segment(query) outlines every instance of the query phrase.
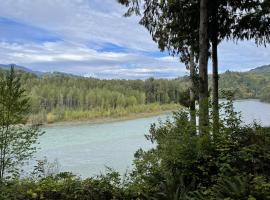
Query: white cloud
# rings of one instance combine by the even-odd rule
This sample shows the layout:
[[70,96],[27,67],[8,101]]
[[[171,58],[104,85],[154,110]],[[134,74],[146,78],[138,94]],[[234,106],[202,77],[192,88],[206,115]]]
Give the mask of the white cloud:
[[1,42],[0,45],[0,63],[6,64],[13,63],[17,63],[35,70],[50,71],[59,71],[81,75],[85,75],[86,76],[90,74],[103,78],[129,78],[145,78],[151,76],[167,78],[170,77],[176,77],[182,75],[185,71],[183,65],[179,63],[177,59],[168,60],[168,59],[157,58],[138,53],[104,52],[100,52],[81,45],[75,45],[71,43],[61,42],[54,42],[38,44],[32,43],[25,44]]
[[156,45],[152,41],[149,34],[143,27],[138,25],[138,19],[135,17],[129,18],[125,18],[122,16],[125,11],[125,9],[114,0],[93,0],[89,1],[85,0],[23,0],[6,0],[1,2],[0,11],[0,15],[8,18],[48,30],[58,35],[65,40],[82,43],[83,42],[88,42],[98,44],[107,43],[111,43],[133,49],[142,50],[157,50]]

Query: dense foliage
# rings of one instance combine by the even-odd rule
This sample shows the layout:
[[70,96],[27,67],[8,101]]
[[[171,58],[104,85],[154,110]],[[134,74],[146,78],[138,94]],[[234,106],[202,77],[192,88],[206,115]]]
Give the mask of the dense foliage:
[[104,176],[82,180],[69,173],[62,173],[55,176],[52,176],[37,180],[30,179],[22,181],[17,180],[13,180],[8,182],[2,182],[2,185],[0,185],[0,199],[3,200],[17,199],[18,200],[36,200],[40,199],[49,200],[99,200],[122,199],[127,199],[125,200],[133,199],[132,194],[128,190],[123,184],[118,173],[114,172],[113,173],[109,173]]
[[157,126],[153,125],[150,131],[149,139],[157,144],[157,147],[149,151],[138,151],[136,155],[133,187],[153,198],[158,199],[230,199],[238,200],[241,199],[270,199],[270,176],[269,172],[270,158],[270,129],[263,128],[256,124],[248,126],[241,123],[241,117],[233,111],[232,101],[229,101],[224,107],[225,113],[221,121],[219,134],[204,135],[198,136],[193,134],[193,128],[188,119],[188,114],[184,112],[176,113],[173,122],[168,121]]

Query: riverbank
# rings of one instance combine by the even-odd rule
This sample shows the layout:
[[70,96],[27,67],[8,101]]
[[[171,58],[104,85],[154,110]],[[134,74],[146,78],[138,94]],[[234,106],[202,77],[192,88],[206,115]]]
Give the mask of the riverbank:
[[184,107],[178,104],[166,104],[162,105],[156,104],[150,104],[148,105],[142,105],[132,108],[124,109],[120,109],[122,110],[117,109],[106,111],[83,111],[77,112],[79,111],[64,111],[62,119],[56,119],[55,117],[58,113],[53,114],[48,112],[46,121],[44,120],[40,123],[45,127],[58,126],[73,125],[86,124],[111,123],[109,122],[123,121],[141,118],[146,118],[164,114],[170,113]]
[[98,118],[89,120],[79,121],[64,121],[60,122],[48,123],[41,125],[44,127],[52,127],[59,126],[74,125],[93,124],[98,124],[111,123],[116,122],[125,121],[143,118],[149,118],[165,114],[169,114],[176,110],[167,110],[165,111],[160,111],[149,113],[143,113],[131,114],[127,116],[123,117],[109,118]]

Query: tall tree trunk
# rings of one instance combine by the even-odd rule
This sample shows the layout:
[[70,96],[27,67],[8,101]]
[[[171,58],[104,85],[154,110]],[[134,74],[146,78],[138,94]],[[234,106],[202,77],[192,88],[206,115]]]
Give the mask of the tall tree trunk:
[[218,133],[219,129],[219,96],[218,92],[219,84],[218,67],[218,63],[217,46],[217,39],[214,39],[212,42],[212,97],[213,115],[213,133]]
[[194,52],[192,48],[190,51],[190,84],[190,120],[192,124],[194,127],[194,134],[196,134],[196,110],[195,106],[196,94],[196,72],[194,60]]
[[200,79],[199,90],[199,122],[200,134],[208,133],[207,132],[207,131],[209,123],[209,115],[208,94],[208,47],[209,43],[208,32],[208,0],[201,0],[200,3],[200,18],[199,39],[199,75]]
[[218,13],[217,3],[215,0],[213,6],[213,10],[212,27],[212,35],[211,39],[212,45],[212,96],[213,120],[213,134],[217,134],[219,130],[219,96],[218,91],[219,87],[218,80],[219,82],[218,71],[218,46],[218,20],[217,22],[218,15],[217,17]]

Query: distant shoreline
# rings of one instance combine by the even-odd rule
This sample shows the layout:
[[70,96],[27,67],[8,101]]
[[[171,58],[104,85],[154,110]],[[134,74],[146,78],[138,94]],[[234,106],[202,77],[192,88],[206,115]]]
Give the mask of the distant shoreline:
[[[100,124],[118,122],[132,120],[136,119],[154,117],[156,116],[165,114],[169,114],[180,109],[184,109],[184,107],[180,106],[176,109],[161,110],[137,113],[131,113],[125,116],[107,117],[98,117],[94,119],[76,120],[70,120],[58,121],[50,123],[45,123],[41,125],[42,128],[51,127],[61,126],[74,125],[94,124]],[[260,99],[253,98],[251,99],[235,99],[234,102],[249,101],[257,101],[262,103],[269,104],[269,102],[265,102],[260,100]],[[227,100],[224,99],[220,99],[220,103],[221,103]]]
[[[121,117],[102,117],[94,119],[78,120],[79,121],[74,120],[68,121],[62,121],[50,123],[46,123],[41,126],[43,128],[54,127],[58,126],[75,125],[94,124],[98,124],[111,123],[116,122],[125,121],[143,118],[147,118],[156,116],[164,114],[169,114],[177,110],[173,109],[171,109],[169,110],[158,111],[141,113],[136,113]],[[181,108],[180,106],[179,109]]]

